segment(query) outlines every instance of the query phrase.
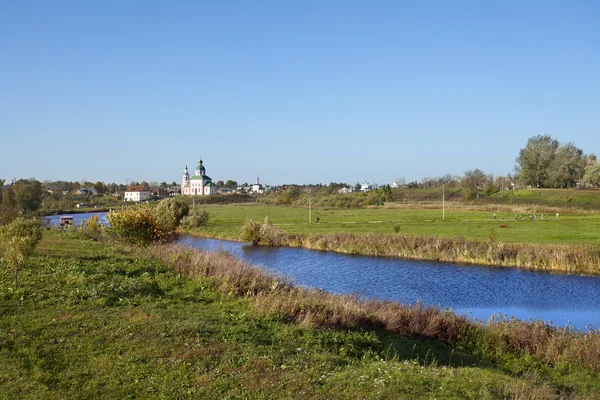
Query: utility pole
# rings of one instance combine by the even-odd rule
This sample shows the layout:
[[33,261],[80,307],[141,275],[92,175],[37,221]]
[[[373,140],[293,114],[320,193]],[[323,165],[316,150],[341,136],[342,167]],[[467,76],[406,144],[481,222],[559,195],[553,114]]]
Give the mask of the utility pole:
[[313,223],[312,222],[311,213],[311,189],[309,189],[309,224]]
[[442,201],[443,207],[443,221],[445,221],[445,185],[442,185],[443,191]]

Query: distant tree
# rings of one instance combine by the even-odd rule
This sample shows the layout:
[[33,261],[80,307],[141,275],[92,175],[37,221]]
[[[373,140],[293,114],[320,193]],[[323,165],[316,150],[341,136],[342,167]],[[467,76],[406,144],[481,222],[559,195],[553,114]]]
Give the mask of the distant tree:
[[538,135],[529,139],[525,147],[521,149],[517,158],[515,168],[522,183],[526,185],[531,185],[535,187],[548,187],[550,184],[550,168],[559,146],[559,142],[548,135]]
[[559,146],[549,167],[548,178],[549,186],[559,188],[575,187],[576,182],[583,176],[585,164],[584,163],[583,151],[575,146],[572,142]]
[[225,184],[223,180],[220,180],[216,182],[216,186],[219,188],[221,188],[225,186]]
[[360,191],[361,187],[362,187],[360,183],[358,182],[354,185],[354,189],[356,193],[357,192]]
[[94,189],[96,190],[98,194],[104,194],[106,191],[106,187],[104,183],[99,181],[93,185]]
[[29,257],[42,236],[41,225],[39,221],[35,219],[27,219],[20,217],[0,228],[0,254],[7,266],[15,270],[15,287],[18,288],[18,274],[20,269],[26,266]]
[[299,198],[301,194],[301,191],[299,187],[295,186],[290,186],[280,194],[277,196],[276,201],[277,204],[290,204],[295,200]]
[[237,187],[238,185],[236,181],[232,180],[227,180],[225,184],[225,186],[232,189]]
[[583,177],[581,181],[585,184],[593,184],[600,188],[600,164],[595,157],[588,160],[585,168],[585,172]]
[[392,193],[391,188],[389,184],[385,184],[387,185],[383,185],[379,190],[381,193],[383,202],[384,201],[392,201]]
[[162,189],[166,189],[168,186],[166,182],[161,182],[159,186]]
[[487,177],[484,172],[478,169],[466,171],[463,179],[461,182],[462,186],[467,189],[465,196],[465,198],[469,199],[473,199],[477,197],[482,191],[487,181]]
[[42,192],[41,183],[34,179],[27,180],[23,179],[14,183],[11,187],[14,191],[16,201],[21,212],[30,212],[35,211],[40,207],[42,199]]

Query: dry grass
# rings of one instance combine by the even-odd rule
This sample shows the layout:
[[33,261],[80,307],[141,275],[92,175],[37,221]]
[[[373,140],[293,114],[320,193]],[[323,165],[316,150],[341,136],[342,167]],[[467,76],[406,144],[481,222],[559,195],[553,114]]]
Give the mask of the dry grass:
[[160,245],[149,249],[151,254],[172,265],[180,273],[190,276],[202,276],[212,278],[221,292],[235,295],[246,296],[253,299],[256,309],[303,325],[351,328],[375,328],[405,335],[430,338],[465,347],[473,351],[480,349],[492,349],[497,358],[505,354],[530,354],[550,364],[566,362],[583,366],[600,372],[600,332],[595,330],[584,333],[570,329],[554,328],[540,322],[526,322],[513,319],[494,319],[486,326],[471,322],[467,318],[420,304],[406,305],[393,302],[360,299],[354,296],[332,295],[321,291],[295,287],[283,279],[266,273],[230,255],[223,253],[213,253],[189,249],[173,245]]

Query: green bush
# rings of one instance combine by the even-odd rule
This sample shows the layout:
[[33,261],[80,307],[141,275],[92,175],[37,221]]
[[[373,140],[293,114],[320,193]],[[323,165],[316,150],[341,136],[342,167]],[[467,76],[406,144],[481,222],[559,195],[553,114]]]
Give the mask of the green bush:
[[167,227],[171,230],[176,229],[182,219],[188,214],[189,210],[189,206],[185,203],[175,200],[177,199],[170,198],[161,201],[157,206],[155,210],[156,216],[159,222],[163,225]]
[[245,222],[242,228],[242,240],[248,241],[255,245],[257,244],[268,245],[280,245],[280,232],[270,221],[269,217],[265,217],[264,221],[262,224],[255,222],[251,219]]
[[159,220],[151,207],[145,206],[130,208],[126,208],[119,211],[112,210],[106,215],[110,224],[110,231],[118,238],[139,246],[146,246],[158,242],[165,242],[170,238],[172,231],[170,226]]
[[189,212],[188,215],[184,216],[181,221],[181,225],[187,228],[195,228],[204,227],[207,225],[209,218],[209,213],[206,211],[197,207],[193,207]]
[[249,218],[242,227],[242,232],[241,236],[242,240],[250,242],[255,245],[260,243],[260,236],[261,224],[256,222]]

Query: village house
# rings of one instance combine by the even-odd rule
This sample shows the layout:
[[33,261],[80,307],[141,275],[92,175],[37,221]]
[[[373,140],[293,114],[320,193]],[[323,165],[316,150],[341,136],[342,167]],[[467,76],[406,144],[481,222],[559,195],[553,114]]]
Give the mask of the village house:
[[139,185],[135,186],[128,186],[127,190],[124,194],[124,201],[129,201],[138,202],[145,201],[150,199],[150,191],[144,189],[143,185]]

